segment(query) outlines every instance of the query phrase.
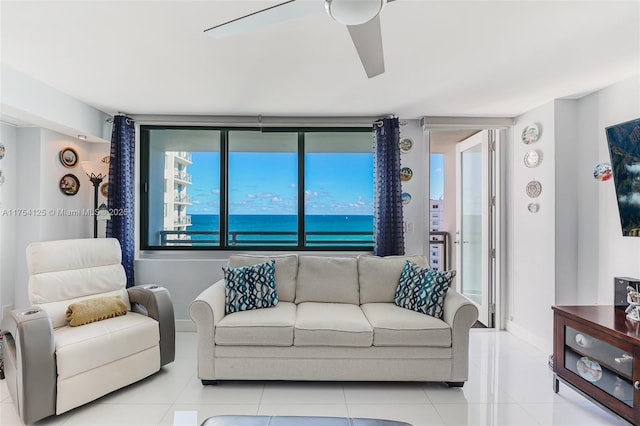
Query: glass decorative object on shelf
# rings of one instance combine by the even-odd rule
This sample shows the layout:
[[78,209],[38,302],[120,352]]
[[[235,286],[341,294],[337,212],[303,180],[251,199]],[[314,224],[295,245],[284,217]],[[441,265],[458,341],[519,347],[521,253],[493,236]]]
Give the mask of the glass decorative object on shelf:
[[636,291],[633,287],[629,286],[627,288],[628,293],[627,296],[627,301],[629,304],[625,311],[627,318],[634,321],[640,321],[640,292]]

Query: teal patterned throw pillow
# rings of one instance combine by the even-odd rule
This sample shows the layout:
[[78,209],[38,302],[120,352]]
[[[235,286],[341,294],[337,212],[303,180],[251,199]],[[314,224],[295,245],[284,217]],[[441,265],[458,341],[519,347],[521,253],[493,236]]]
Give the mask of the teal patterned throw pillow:
[[401,307],[432,316],[439,319],[442,317],[444,301],[447,293],[452,281],[456,274],[456,271],[445,271],[441,272],[426,268],[423,268],[407,260],[400,276],[396,290],[395,299],[396,305]]
[[241,311],[264,308],[275,306],[278,302],[278,297],[275,280],[275,260],[270,260],[263,263],[247,266],[222,268],[224,273],[225,283],[225,310],[226,314]]

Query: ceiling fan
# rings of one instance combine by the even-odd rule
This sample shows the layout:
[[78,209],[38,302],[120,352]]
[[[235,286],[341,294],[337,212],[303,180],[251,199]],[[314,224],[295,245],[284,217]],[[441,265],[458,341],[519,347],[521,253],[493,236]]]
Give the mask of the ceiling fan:
[[386,4],[395,0],[290,0],[218,25],[205,30],[205,32],[215,38],[223,38],[246,32],[271,25],[291,19],[315,13],[324,8],[331,18],[340,23],[346,25],[368,78],[374,77],[385,72],[380,20],[380,13]]

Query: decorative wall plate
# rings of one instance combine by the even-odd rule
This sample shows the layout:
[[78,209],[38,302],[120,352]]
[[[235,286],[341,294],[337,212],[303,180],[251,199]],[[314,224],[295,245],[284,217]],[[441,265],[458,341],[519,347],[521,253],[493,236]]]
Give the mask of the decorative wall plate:
[[533,143],[537,141],[540,135],[540,127],[536,124],[531,124],[524,128],[522,135],[522,140],[525,144],[529,144]]
[[72,168],[76,166],[78,162],[79,158],[77,152],[73,148],[67,147],[60,151],[59,157],[60,161],[64,166],[68,168]]
[[0,160],[4,158],[5,154],[5,146],[2,144],[0,144]]
[[399,145],[401,153],[407,153],[412,149],[413,145],[413,141],[410,137],[405,137],[400,140]]
[[62,193],[69,196],[73,196],[77,194],[80,186],[80,182],[76,176],[72,174],[65,174],[61,179],[59,183],[59,187]]
[[600,163],[595,166],[593,174],[594,178],[599,181],[608,181],[612,176],[612,171],[610,163]]
[[408,181],[412,179],[413,173],[412,169],[408,167],[404,167],[400,169],[401,181]]
[[529,212],[533,213],[537,213],[539,210],[539,204],[537,203],[529,203],[527,207]]
[[406,192],[403,192],[401,196],[402,198],[402,203],[403,205],[407,205],[411,202],[412,198],[411,194]]
[[533,180],[528,183],[527,182],[526,191],[527,195],[532,198],[536,198],[541,194],[542,188],[541,183],[538,181]]
[[525,153],[524,159],[524,163],[527,167],[532,168],[537,167],[540,163],[542,159],[542,156],[540,151],[536,150],[530,150]]

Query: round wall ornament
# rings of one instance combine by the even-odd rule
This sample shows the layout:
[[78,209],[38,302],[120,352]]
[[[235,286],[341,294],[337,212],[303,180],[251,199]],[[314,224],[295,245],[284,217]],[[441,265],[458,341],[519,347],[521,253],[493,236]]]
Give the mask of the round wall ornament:
[[600,163],[595,166],[593,174],[594,178],[599,181],[608,181],[612,176],[612,169],[610,163]]
[[529,212],[533,213],[537,213],[539,210],[539,204],[537,203],[529,203],[527,207]]
[[4,145],[0,143],[0,160],[4,158],[5,154],[5,147]]
[[401,181],[408,181],[412,179],[413,173],[412,169],[408,167],[403,167],[402,169],[401,167],[400,173]]
[[540,182],[535,180],[528,182],[526,186],[526,191],[527,195],[531,198],[536,198],[540,195],[542,190],[542,186]]
[[399,145],[401,153],[407,153],[412,149],[413,145],[413,141],[410,137],[405,137],[400,140]]
[[540,133],[540,127],[536,124],[532,124],[525,127],[523,131],[521,136],[522,140],[525,144],[530,144],[535,142],[539,139]]
[[71,168],[75,167],[78,163],[79,159],[78,154],[72,147],[67,147],[60,151],[59,156],[60,162],[67,168]]
[[542,155],[540,151],[536,150],[530,150],[525,153],[524,159],[524,163],[527,167],[532,168],[537,167],[540,163],[542,159]]
[[66,174],[60,179],[59,186],[60,191],[64,194],[68,196],[72,196],[76,195],[80,187],[80,182],[76,176],[72,174]]

